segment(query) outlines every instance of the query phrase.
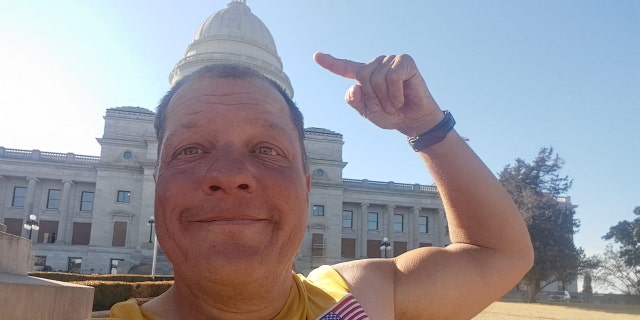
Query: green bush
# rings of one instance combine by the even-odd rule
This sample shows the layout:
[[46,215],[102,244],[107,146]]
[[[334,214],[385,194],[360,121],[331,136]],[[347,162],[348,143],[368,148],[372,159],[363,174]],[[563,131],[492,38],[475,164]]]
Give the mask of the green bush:
[[116,303],[135,297],[135,287],[132,283],[126,282],[113,282],[91,281],[77,281],[76,284],[90,286],[94,288],[94,293],[93,310],[95,311],[108,310]]
[[31,276],[53,280],[66,282],[79,281],[111,281],[134,282],[157,281],[170,281],[175,278],[171,275],[157,276],[153,277],[150,275],[126,274],[82,274],[59,272],[32,272],[28,274]]
[[173,283],[173,281],[150,281],[135,283],[137,282],[109,281],[73,281],[73,283],[81,285],[90,286],[94,288],[94,292],[93,311],[109,310],[115,303],[125,301],[131,298],[150,298],[158,296],[167,290]]

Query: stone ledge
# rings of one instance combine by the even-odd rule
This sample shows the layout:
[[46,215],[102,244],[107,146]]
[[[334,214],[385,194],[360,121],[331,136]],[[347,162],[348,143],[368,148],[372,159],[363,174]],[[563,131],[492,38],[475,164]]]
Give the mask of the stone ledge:
[[0,273],[0,313],[3,319],[75,319],[90,319],[92,311],[94,288],[85,286],[27,276],[23,276]]
[[33,262],[31,256],[31,241],[27,239],[3,232],[0,232],[0,255],[3,259],[0,259],[0,273],[4,273],[18,275],[26,276],[33,266]]

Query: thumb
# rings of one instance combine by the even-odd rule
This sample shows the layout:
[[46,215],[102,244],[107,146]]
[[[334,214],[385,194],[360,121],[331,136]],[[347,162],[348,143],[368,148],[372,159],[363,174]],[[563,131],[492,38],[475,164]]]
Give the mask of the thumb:
[[355,79],[357,71],[364,66],[364,64],[345,59],[338,59],[328,54],[317,52],[313,55],[314,61],[320,65],[320,66],[333,73],[349,79]]

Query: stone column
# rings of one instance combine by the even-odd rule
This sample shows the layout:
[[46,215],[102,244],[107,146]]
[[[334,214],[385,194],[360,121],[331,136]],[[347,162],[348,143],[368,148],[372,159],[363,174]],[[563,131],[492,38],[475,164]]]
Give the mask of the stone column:
[[394,257],[394,253],[393,255],[394,249],[394,212],[395,206],[393,205],[387,205],[386,208],[387,221],[386,225],[387,225],[385,232],[382,237],[386,236],[388,238],[388,242],[391,244],[391,248],[387,251],[388,257]]
[[[128,243],[132,247],[140,248],[143,246],[148,249],[152,248],[148,241],[149,237],[150,227],[148,226],[148,222],[151,217],[155,217],[154,212],[155,186],[155,181],[153,175],[155,171],[155,165],[149,164],[143,165],[144,171],[141,194],[141,199],[140,214],[136,221],[138,227],[137,232],[130,233],[131,237],[131,242]],[[154,230],[153,234],[155,234],[155,225]]]
[[449,236],[447,233],[448,226],[448,222],[446,218],[446,214],[444,209],[438,209],[438,213],[439,221],[440,225],[438,227],[440,234],[440,242],[439,246],[444,246],[449,243]]
[[409,214],[409,221],[408,225],[409,229],[408,244],[407,243],[408,248],[406,249],[410,250],[414,249],[418,247],[417,240],[419,236],[419,223],[418,218],[421,207],[413,207],[413,212]]
[[[7,186],[6,179],[4,176],[0,175],[0,199],[6,199],[5,196],[5,195],[7,191]],[[0,225],[3,221],[4,223],[4,212],[5,210],[0,209]]]
[[26,180],[28,181],[27,196],[26,195],[24,210],[25,208],[25,213],[27,217],[31,214],[33,214],[35,193],[37,184],[40,180],[35,177],[27,177]]
[[56,242],[62,242],[62,244],[68,244],[67,238],[67,234],[69,233],[71,222],[73,219],[73,215],[71,211],[70,205],[71,193],[72,195],[71,187],[74,182],[70,180],[62,180],[63,185],[62,196],[60,207],[60,218],[57,237],[56,238]]
[[358,234],[358,238],[360,249],[360,258],[367,258],[367,244],[368,236],[367,238],[368,228],[368,209],[369,203],[363,203],[361,204],[360,227],[360,231]]
[[394,212],[395,206],[393,205],[387,205],[386,208],[387,222],[387,226],[385,231],[384,234],[389,240],[389,242],[393,244],[394,228]]
[[[27,177],[26,179],[28,182],[27,192],[24,209],[25,211],[25,223],[30,214],[35,214],[33,210],[34,210],[34,201],[36,188],[39,181],[36,177]],[[29,231],[23,228],[23,237],[27,237]],[[32,240],[33,238],[37,239],[37,231],[32,231]]]

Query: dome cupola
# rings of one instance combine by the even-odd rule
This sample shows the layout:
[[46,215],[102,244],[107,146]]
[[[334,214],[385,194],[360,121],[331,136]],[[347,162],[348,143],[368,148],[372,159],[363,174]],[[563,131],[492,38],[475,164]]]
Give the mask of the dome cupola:
[[293,98],[293,90],[288,77],[283,71],[283,66],[280,58],[277,53],[275,42],[270,32],[263,22],[252,13],[245,0],[233,0],[224,9],[211,15],[203,22],[195,33],[193,41],[188,47],[184,58],[178,62],[169,77],[170,84],[174,85],[179,79],[206,65],[225,63],[234,63],[253,68],[260,72],[280,85]]

